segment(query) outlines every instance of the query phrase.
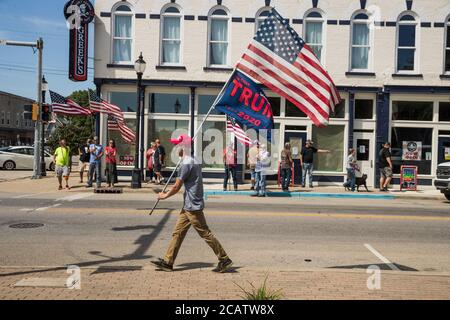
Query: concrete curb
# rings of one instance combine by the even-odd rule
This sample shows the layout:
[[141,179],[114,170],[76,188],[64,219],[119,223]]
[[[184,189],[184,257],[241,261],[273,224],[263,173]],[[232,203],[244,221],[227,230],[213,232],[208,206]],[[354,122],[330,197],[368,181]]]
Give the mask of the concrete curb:
[[[267,193],[268,197],[279,197],[302,198],[316,197],[321,198],[346,198],[369,199],[388,200],[392,200],[396,198],[396,196],[388,194],[366,194],[344,193],[322,193],[300,192],[274,192],[268,191]],[[205,190],[204,195],[206,200],[208,196],[231,196],[242,195],[249,196],[255,193],[252,191],[227,191]],[[412,197],[406,197],[409,199]]]

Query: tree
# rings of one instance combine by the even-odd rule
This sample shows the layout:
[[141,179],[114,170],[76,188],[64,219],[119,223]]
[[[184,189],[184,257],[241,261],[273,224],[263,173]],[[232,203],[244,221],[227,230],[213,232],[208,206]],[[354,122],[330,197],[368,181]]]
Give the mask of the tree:
[[[95,133],[94,130],[95,120],[93,116],[62,116],[58,115],[59,118],[63,117],[63,124],[58,124],[55,130],[51,135],[49,139],[49,145],[52,150],[54,150],[58,147],[60,139],[65,139],[73,155],[78,153],[78,149],[86,143],[87,139],[92,138]],[[70,96],[70,98],[81,106],[89,109],[89,94],[87,90],[74,91]]]

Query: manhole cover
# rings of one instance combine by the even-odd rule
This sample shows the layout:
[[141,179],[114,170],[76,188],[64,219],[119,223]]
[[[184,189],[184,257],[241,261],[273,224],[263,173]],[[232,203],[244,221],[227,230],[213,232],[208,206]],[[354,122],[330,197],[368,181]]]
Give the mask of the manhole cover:
[[18,224],[13,224],[8,227],[13,228],[17,228],[21,229],[32,228],[37,228],[42,227],[45,225],[41,223],[16,223]]

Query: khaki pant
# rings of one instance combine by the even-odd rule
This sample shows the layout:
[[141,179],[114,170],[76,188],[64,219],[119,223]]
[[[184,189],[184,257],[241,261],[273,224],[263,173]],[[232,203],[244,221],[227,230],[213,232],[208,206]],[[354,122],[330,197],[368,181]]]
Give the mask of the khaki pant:
[[164,260],[167,264],[173,265],[183,241],[191,225],[212,249],[220,261],[228,259],[228,257],[222,246],[208,228],[203,211],[198,211],[190,212],[182,210],[175,225],[172,238]]

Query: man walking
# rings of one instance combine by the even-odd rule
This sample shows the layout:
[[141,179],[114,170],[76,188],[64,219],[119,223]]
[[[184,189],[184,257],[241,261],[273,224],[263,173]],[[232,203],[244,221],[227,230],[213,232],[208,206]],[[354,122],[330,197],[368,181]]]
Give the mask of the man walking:
[[63,177],[65,181],[65,189],[71,189],[68,183],[70,172],[70,148],[66,144],[65,138],[60,141],[60,146],[55,150],[53,158],[54,158],[56,176],[58,177],[59,186],[58,190],[63,190],[62,183]]
[[238,186],[236,177],[237,159],[236,150],[235,150],[232,142],[230,142],[224,151],[223,159],[225,167],[225,172],[223,184],[223,191],[227,191],[228,181],[228,180],[231,174],[232,179],[233,179],[234,191],[238,191]]
[[85,145],[79,148],[79,156],[80,154],[79,163],[79,164],[80,183],[83,183],[83,178],[85,170],[89,167],[90,155],[89,149],[91,142],[90,138],[89,140],[88,138]]
[[97,188],[101,188],[101,159],[104,153],[104,149],[102,145],[98,143],[98,136],[94,137],[93,142],[90,146],[89,148],[90,152],[89,177],[88,183],[86,187],[92,187],[94,174],[95,172],[96,178],[96,184]]
[[393,167],[390,150],[390,142],[385,142],[385,143],[379,153],[380,178],[380,191],[384,192],[388,191],[388,187],[391,181],[393,174]]
[[165,148],[160,144],[160,139],[156,139],[155,142],[156,145],[156,149],[153,155],[153,159],[154,171],[156,178],[156,183],[161,184],[165,181],[161,174],[162,168],[165,164],[165,155],[166,157]]
[[179,170],[179,175],[174,185],[171,190],[166,193],[162,192],[157,196],[161,200],[165,200],[176,194],[184,184],[185,189],[184,194],[184,204],[179,216],[173,232],[172,239],[164,259],[151,262],[163,271],[172,271],[174,263],[182,243],[191,225],[193,226],[198,233],[212,249],[220,261],[217,266],[213,271],[218,272],[225,272],[232,266],[233,262],[228,256],[220,243],[211,232],[206,222],[203,211],[204,207],[202,171],[201,166],[195,159],[191,157],[189,152],[185,152],[190,149],[190,142],[182,142],[178,147],[178,154],[182,159],[182,163]]
[[281,155],[280,167],[282,191],[289,191],[289,186],[291,181],[292,173],[292,169],[293,159],[292,159],[290,143],[285,143],[284,149],[282,150]]
[[308,178],[310,188],[313,188],[313,171],[314,153],[330,153],[330,150],[318,149],[313,146],[313,142],[311,140],[307,140],[305,146],[302,150],[300,159],[301,163],[302,171],[302,187],[305,188],[306,184],[306,179]]

